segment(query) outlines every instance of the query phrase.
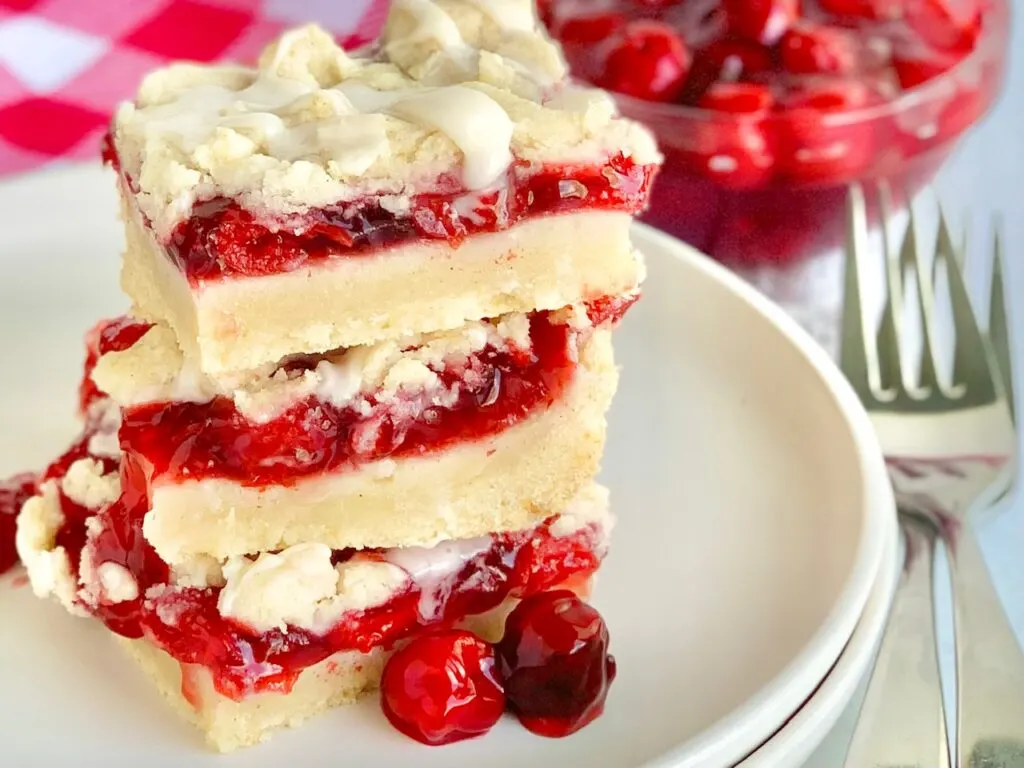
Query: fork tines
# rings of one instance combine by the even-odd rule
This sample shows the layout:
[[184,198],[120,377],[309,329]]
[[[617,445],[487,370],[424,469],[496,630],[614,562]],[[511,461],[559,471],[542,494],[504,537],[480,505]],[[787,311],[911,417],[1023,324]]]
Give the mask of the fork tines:
[[[962,270],[966,258],[962,248],[955,246],[946,217],[940,208],[933,262],[928,263],[918,243],[919,229],[913,203],[908,206],[908,226],[901,239],[894,236],[892,217],[892,193],[883,181],[877,189],[885,269],[886,299],[877,333],[871,331],[865,310],[862,277],[869,269],[872,252],[865,192],[858,184],[851,187],[848,199],[848,252],[845,277],[846,303],[843,310],[841,366],[859,394],[881,405],[887,404],[899,411],[925,410],[936,402],[967,399],[973,404],[988,404],[1005,392],[1012,392],[1009,331],[1000,242],[998,238],[991,288],[991,345],[976,320]],[[950,383],[939,375],[938,303],[936,294],[942,273],[945,277],[945,291],[957,330],[953,344],[953,371]],[[913,283],[916,307],[909,307],[919,315],[922,353],[917,377],[911,377],[906,369],[910,339],[905,316],[909,299],[906,282],[908,274]],[[996,381],[991,372],[998,366],[1000,381]]]

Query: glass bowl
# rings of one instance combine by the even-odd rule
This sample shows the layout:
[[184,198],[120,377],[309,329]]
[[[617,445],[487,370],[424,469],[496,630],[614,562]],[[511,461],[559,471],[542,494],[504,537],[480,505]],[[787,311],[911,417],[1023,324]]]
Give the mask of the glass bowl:
[[[790,109],[754,117],[677,104],[646,101],[620,94],[616,96],[623,113],[648,125],[656,135],[666,162],[656,183],[646,221],[677,236],[706,253],[734,266],[785,264],[839,245],[843,237],[846,190],[851,182],[862,182],[870,192],[873,180],[888,180],[899,205],[931,180],[966,130],[985,115],[999,95],[1004,74],[1009,32],[1009,0],[988,0],[974,49],[950,69],[932,79],[901,91],[885,102],[851,110],[829,111]],[[759,155],[751,159],[749,146],[758,146]]]

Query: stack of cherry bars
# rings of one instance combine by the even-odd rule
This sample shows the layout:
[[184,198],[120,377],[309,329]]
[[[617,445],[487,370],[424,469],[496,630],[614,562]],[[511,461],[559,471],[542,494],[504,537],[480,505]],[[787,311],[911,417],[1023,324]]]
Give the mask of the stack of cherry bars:
[[[287,32],[252,66],[177,64],[150,74],[114,118],[104,156],[117,173],[126,238],[121,284],[133,303],[131,315],[99,323],[91,332],[79,403],[85,428],[74,446],[37,478],[20,477],[5,499],[28,497],[18,519],[16,546],[38,596],[54,595],[71,613],[99,618],[217,750],[236,748],[383,684],[383,710],[397,727],[424,742],[439,743],[485,732],[508,707],[531,729],[551,736],[572,732],[599,715],[614,671],[603,621],[582,599],[606,552],[611,522],[606,491],[594,483],[604,445],[605,415],[617,384],[610,331],[638,296],[644,268],[628,237],[632,216],[644,208],[660,157],[647,131],[620,117],[606,94],[569,82],[559,49],[544,35],[527,0],[403,0],[394,4],[379,44],[349,55],[314,25]],[[573,629],[567,647],[536,642],[560,624]],[[428,694],[458,698],[460,707],[422,700]]]

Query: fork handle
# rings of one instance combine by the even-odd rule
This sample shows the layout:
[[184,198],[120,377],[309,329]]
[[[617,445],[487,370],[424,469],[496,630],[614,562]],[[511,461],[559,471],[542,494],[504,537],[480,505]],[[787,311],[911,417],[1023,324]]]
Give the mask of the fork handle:
[[906,547],[905,565],[845,763],[845,768],[948,768],[950,763],[936,645],[933,588],[935,532],[921,523],[910,521],[901,515]]
[[1002,606],[975,534],[969,524],[964,524],[948,551],[953,589],[957,660],[957,674],[959,711],[957,740],[960,768],[1024,768],[1024,654]]

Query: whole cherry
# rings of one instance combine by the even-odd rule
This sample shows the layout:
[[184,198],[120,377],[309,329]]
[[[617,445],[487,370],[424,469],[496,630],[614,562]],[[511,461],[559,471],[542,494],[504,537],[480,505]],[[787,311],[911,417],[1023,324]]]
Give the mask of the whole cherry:
[[785,102],[785,111],[779,121],[778,151],[777,158],[781,171],[789,180],[804,183],[848,181],[857,177],[871,164],[875,147],[874,125],[869,122],[847,119],[843,114],[877,103],[882,98],[865,83],[857,80],[836,80],[818,84],[810,84],[788,95]]
[[691,69],[682,97],[683,103],[696,104],[711,85],[718,82],[734,82],[755,77],[771,70],[774,64],[772,53],[769,49],[759,44],[737,38],[724,38],[715,41],[695,52]]
[[779,57],[784,68],[792,74],[822,74],[844,76],[854,75],[862,66],[869,64],[869,53],[858,34],[850,30],[802,21],[790,28],[779,42]]
[[385,715],[394,727],[409,737],[428,745],[439,745],[479,736],[490,730],[499,720],[505,708],[506,701],[496,660],[494,647],[467,631],[450,630],[419,636],[397,652],[387,661],[381,681],[381,705]]
[[602,71],[597,78],[597,84],[607,89],[648,101],[671,101],[677,98],[683,88],[690,65],[690,54],[678,34],[670,27],[662,23],[650,21],[636,21],[626,27],[619,42],[609,51]]
[[768,117],[774,101],[770,87],[755,83],[728,83],[720,82],[712,85],[698,102],[700,106],[716,113],[695,126],[690,141],[692,150],[684,156],[686,164],[704,176],[732,189],[748,189],[764,184],[773,174],[775,163],[774,149]]
[[615,661],[608,653],[608,631],[600,614],[571,591],[563,589],[536,594],[523,600],[507,617],[504,636],[497,647],[503,673],[508,707],[528,730],[543,736],[556,737],[567,736],[588,724],[602,713],[609,688],[615,676]]

